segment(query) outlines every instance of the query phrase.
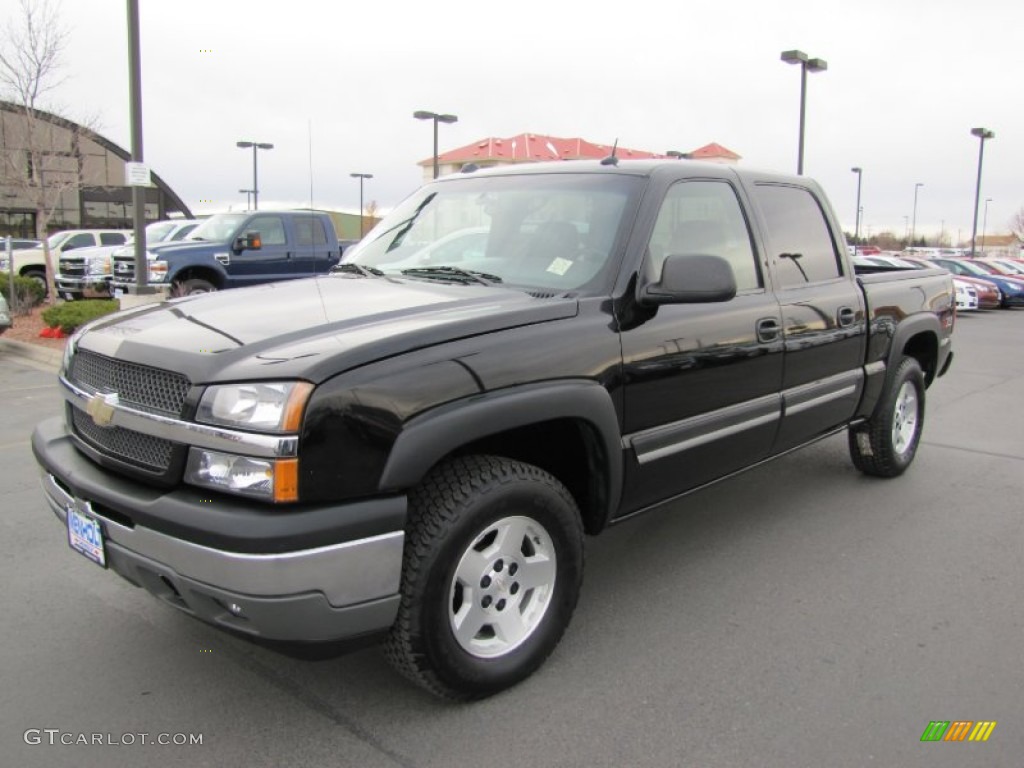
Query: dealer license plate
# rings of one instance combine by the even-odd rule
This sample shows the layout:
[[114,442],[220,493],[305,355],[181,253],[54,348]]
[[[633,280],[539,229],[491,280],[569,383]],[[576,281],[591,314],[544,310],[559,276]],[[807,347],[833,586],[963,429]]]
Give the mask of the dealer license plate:
[[70,547],[102,567],[106,567],[104,543],[102,530],[99,521],[71,507],[67,511],[68,535]]

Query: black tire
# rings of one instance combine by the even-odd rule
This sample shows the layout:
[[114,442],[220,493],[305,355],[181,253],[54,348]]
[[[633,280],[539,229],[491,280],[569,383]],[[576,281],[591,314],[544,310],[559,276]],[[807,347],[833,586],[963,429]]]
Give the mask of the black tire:
[[480,699],[516,684],[539,668],[561,639],[577,603],[583,572],[582,528],[576,504],[564,486],[547,472],[528,464],[492,456],[471,456],[450,460],[436,467],[410,495],[399,613],[384,646],[388,661],[404,676],[438,696],[456,700]]
[[217,291],[217,287],[211,282],[204,279],[196,278],[185,280],[175,284],[177,289],[175,293],[179,296],[184,296],[214,292]]
[[21,275],[35,281],[41,285],[44,291],[44,295],[48,295],[48,290],[45,271],[35,270],[27,270]]
[[915,358],[904,358],[897,367],[869,422],[849,429],[849,449],[854,465],[865,474],[882,477],[895,477],[903,473],[913,461],[919,444],[924,423],[925,401],[925,381],[919,364]]

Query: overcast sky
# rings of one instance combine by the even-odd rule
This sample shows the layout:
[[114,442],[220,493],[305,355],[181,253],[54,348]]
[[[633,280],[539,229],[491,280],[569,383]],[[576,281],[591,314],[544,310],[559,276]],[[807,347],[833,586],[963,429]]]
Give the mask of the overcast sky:
[[[780,51],[796,48],[827,61],[828,71],[808,76],[805,173],[822,182],[848,231],[853,232],[857,184],[851,166],[863,167],[862,233],[905,232],[919,181],[916,232],[970,238],[979,144],[969,129],[983,125],[997,134],[986,146],[981,199],[990,198],[987,232],[1006,232],[1009,218],[1024,205],[1024,104],[1022,99],[1024,4],[1005,0],[863,0],[856,2],[785,0],[671,4],[652,0],[611,4],[571,1],[398,0],[329,2],[325,0],[140,0],[145,160],[197,213],[243,208],[252,179],[252,153],[234,147],[238,139],[273,143],[276,147],[259,155],[260,208],[310,205],[357,211],[359,190],[351,172],[373,173],[364,195],[385,209],[396,204],[422,182],[417,164],[432,154],[431,125],[411,118],[417,108],[457,114],[459,123],[439,126],[441,152],[490,136],[504,137],[524,132],[570,137],[652,151],[691,150],[715,141],[742,155],[741,165],[793,173],[796,169],[800,68],[780,62]],[[61,16],[71,35],[64,59],[67,79],[46,104],[73,121],[95,117],[101,135],[130,149],[126,0],[63,0]],[[18,15],[18,0],[0,0],[0,19]]]

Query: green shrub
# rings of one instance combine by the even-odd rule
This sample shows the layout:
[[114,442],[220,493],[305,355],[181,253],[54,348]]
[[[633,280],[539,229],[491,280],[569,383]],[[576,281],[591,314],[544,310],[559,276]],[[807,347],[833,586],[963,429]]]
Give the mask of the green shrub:
[[12,312],[26,312],[33,307],[41,303],[45,295],[45,287],[39,282],[34,279],[18,275],[14,279],[14,299],[10,295],[10,280],[7,272],[0,272],[0,291],[8,303]]
[[42,312],[42,319],[51,327],[59,327],[66,334],[70,334],[78,327],[96,318],[118,310],[120,306],[116,300],[86,300],[63,303],[49,307]]

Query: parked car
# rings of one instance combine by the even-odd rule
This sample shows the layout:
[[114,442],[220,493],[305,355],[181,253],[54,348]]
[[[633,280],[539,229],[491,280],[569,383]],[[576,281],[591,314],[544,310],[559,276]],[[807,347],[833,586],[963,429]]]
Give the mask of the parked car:
[[[125,244],[97,246],[77,249],[60,257],[55,278],[58,293],[68,300],[103,297],[111,295],[110,284],[113,273],[113,259],[120,254],[134,258],[133,233]],[[152,222],[146,226],[146,245],[182,240],[200,224],[198,220],[182,219]]]
[[[842,229],[821,188],[812,179],[707,163],[621,161],[532,164],[443,177],[414,192],[355,247],[335,274],[180,299],[99,319],[71,338],[58,383],[64,401],[32,434],[45,496],[73,550],[195,618],[254,638],[311,643],[370,635],[386,636],[388,659],[407,677],[435,694],[458,699],[485,697],[521,681],[541,666],[570,624],[583,577],[584,533],[593,534],[805,445],[845,431],[852,463],[865,474],[892,478],[911,467],[924,425],[926,392],[951,364],[955,315],[951,277],[938,268],[855,275],[843,246]],[[458,252],[462,261],[409,267],[394,256],[403,243],[438,242],[472,221],[488,221],[486,249]],[[241,241],[245,221],[223,227]],[[645,640],[641,626],[622,647]],[[230,252],[232,266],[250,252]]]
[[[955,279],[973,286],[977,295],[979,309],[998,309],[1002,303],[1002,295],[998,287],[990,281],[965,275],[958,275]],[[937,264],[928,260],[904,256],[901,260],[921,268],[935,268]]]
[[6,300],[2,294],[0,294],[0,334],[3,334],[12,324],[12,320],[8,304]]
[[979,306],[978,294],[976,289],[972,284],[967,282],[962,277],[954,277],[953,281],[957,311],[970,311],[977,310]]
[[954,275],[972,277],[986,281],[996,286],[1000,292],[1000,307],[1005,308],[1020,306],[1024,306],[1024,280],[998,274],[990,268],[986,269],[979,261],[970,259],[959,259],[937,258],[931,260],[931,263],[944,267]]
[[[89,229],[76,229],[55,233],[47,239],[55,275],[62,254],[75,249],[101,245],[119,245],[126,242],[131,233],[125,230]],[[41,244],[37,247],[18,251],[13,254],[13,268],[16,273],[36,280],[46,286],[46,265],[44,249]],[[6,253],[0,259],[0,271],[6,271],[8,267]]]
[[982,261],[993,265],[1005,274],[1013,276],[1024,276],[1024,261],[1009,258],[993,257],[987,257],[976,261]]

